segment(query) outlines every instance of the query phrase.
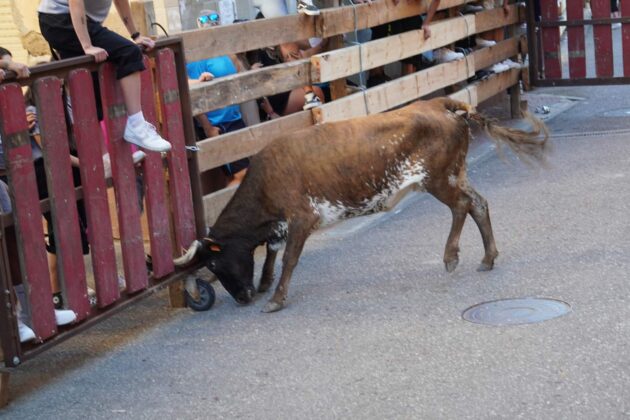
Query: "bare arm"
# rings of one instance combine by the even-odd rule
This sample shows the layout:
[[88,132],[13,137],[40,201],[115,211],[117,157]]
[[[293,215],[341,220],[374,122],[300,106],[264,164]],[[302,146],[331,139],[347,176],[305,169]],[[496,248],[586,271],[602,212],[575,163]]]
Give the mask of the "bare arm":
[[433,0],[429,6],[429,8],[427,12],[427,16],[423,24],[424,30],[424,35],[425,39],[426,39],[430,38],[431,34],[429,27],[440,4],[440,0]]
[[112,0],[120,17],[122,21],[129,33],[131,35],[137,32],[134,22],[132,18],[130,6],[128,0]]
[[7,74],[2,70],[7,70],[15,72],[18,78],[24,78],[29,77],[30,71],[28,67],[24,64],[13,61],[11,56],[7,54],[0,59],[0,68],[2,72],[0,79],[1,82]]
[[87,18],[85,10],[84,0],[69,0],[68,3],[73,27],[83,49],[85,54],[94,56],[96,62],[101,62],[106,60],[109,54],[103,49],[99,47],[93,46],[89,34],[87,24]]
[[[130,35],[137,33],[137,29],[133,20],[129,3],[129,0],[112,0],[115,6],[117,11]],[[146,36],[140,35],[134,39],[135,44],[141,45],[150,50],[155,47],[155,42],[150,38]]]

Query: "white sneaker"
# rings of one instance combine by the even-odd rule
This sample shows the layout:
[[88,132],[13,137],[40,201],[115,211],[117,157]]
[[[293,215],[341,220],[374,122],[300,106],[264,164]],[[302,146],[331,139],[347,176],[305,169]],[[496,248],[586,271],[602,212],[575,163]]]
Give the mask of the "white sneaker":
[[135,165],[145,159],[146,155],[146,153],[140,150],[136,150],[132,155],[133,164]]
[[131,124],[127,122],[124,133],[124,139],[129,142],[148,150],[160,152],[165,152],[171,150],[171,144],[160,136],[153,125],[145,121],[138,124]]
[[22,321],[18,320],[18,329],[20,341],[22,343],[32,340],[36,337],[34,331],[25,324]]
[[490,70],[495,73],[500,73],[508,70],[511,68],[507,65],[502,63],[497,63],[490,67]]
[[434,51],[434,57],[438,63],[445,63],[453,61],[464,58],[464,53],[458,53],[447,48],[441,48]]
[[76,314],[71,310],[60,310],[56,309],[54,310],[55,314],[56,324],[59,326],[61,326],[69,324],[75,321],[76,319]]
[[500,63],[509,67],[507,68],[514,68],[519,69],[522,67],[520,63],[514,62],[514,61],[510,59],[507,59],[503,61]]
[[476,37],[475,40],[477,46],[480,47],[488,47],[496,45],[496,41],[491,40],[487,40],[480,37]]
[[322,105],[321,101],[317,95],[316,96],[313,92],[309,92],[305,94],[305,103],[303,107],[303,110],[308,110]]

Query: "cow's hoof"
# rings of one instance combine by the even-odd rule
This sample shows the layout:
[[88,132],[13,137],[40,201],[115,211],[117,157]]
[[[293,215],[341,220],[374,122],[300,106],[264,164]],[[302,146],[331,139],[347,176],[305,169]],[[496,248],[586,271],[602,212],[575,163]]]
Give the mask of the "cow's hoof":
[[478,266],[477,271],[480,272],[491,271],[493,268],[493,263],[485,263],[483,262]]
[[455,259],[451,261],[445,261],[445,267],[446,271],[450,273],[454,271],[457,266],[459,261],[458,259]]
[[261,311],[265,313],[270,313],[279,311],[284,308],[284,304],[280,304],[274,301],[270,300],[264,307]]

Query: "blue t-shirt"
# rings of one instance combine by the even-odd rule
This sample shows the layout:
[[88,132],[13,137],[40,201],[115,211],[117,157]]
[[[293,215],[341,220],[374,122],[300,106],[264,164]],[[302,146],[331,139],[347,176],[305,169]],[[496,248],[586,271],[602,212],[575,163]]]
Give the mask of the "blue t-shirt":
[[[228,56],[222,56],[188,63],[186,67],[189,78],[197,80],[203,72],[211,72],[216,78],[234,74],[236,74],[237,70],[232,61]],[[221,123],[225,123],[238,120],[242,118],[239,105],[231,105],[224,108],[208,112],[206,114],[210,122],[215,126]]]

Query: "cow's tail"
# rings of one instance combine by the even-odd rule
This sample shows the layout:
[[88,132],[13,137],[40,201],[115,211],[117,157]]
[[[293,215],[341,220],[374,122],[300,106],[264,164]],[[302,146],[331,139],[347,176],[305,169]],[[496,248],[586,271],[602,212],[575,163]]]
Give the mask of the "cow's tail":
[[519,158],[527,163],[534,162],[545,164],[545,157],[549,149],[548,138],[549,134],[546,126],[540,119],[536,118],[526,111],[523,113],[525,118],[531,126],[530,131],[506,127],[499,124],[498,120],[486,116],[476,112],[472,106],[466,103],[449,99],[445,104],[446,108],[453,112],[462,111],[464,118],[468,121],[479,124],[488,134],[497,145],[500,154],[502,145],[507,145]]

